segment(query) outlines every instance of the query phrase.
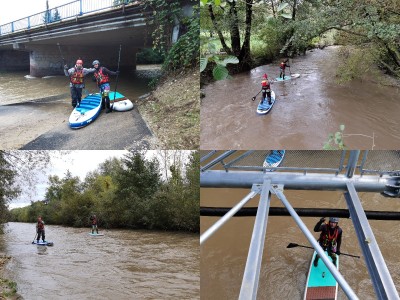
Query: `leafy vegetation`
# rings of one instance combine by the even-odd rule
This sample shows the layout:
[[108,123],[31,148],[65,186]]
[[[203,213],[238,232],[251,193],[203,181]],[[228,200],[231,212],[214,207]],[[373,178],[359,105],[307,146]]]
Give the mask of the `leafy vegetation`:
[[34,222],[38,215],[42,216],[46,223],[80,227],[89,226],[89,218],[91,214],[96,214],[99,219],[99,226],[109,228],[142,228],[168,230],[180,230],[198,232],[199,228],[198,210],[199,206],[199,152],[193,152],[188,163],[182,168],[179,163],[169,165],[170,177],[162,179],[160,165],[156,158],[149,160],[144,157],[144,153],[136,152],[131,152],[120,160],[115,158],[106,161],[99,166],[97,170],[88,174],[83,182],[77,177],[73,176],[67,171],[63,178],[56,176],[49,176],[49,184],[44,201],[34,202],[30,206],[11,210],[11,221]]
[[[400,12],[395,0],[386,0],[382,1],[372,0],[344,0],[340,1],[320,0],[311,0],[301,1],[295,0],[281,1],[276,0],[266,1],[222,0],[201,0],[201,10],[200,14],[202,35],[211,41],[217,36],[223,51],[238,58],[237,71],[244,71],[259,63],[263,63],[279,56],[292,56],[298,54],[304,54],[307,49],[318,46],[337,43],[362,50],[367,60],[395,77],[400,77]],[[359,73],[349,70],[341,80],[355,77]],[[261,41],[254,49],[249,48],[253,45],[252,35]],[[349,61],[359,59],[350,54]],[[207,39],[201,40],[204,44],[208,43]],[[323,45],[319,44],[323,39]]]
[[[181,2],[177,0],[145,0],[145,8],[150,7],[155,11],[154,20],[155,29],[152,34],[153,40],[153,48],[164,56],[165,60],[163,64],[163,68],[167,73],[179,69],[196,66],[199,62],[199,33],[198,10],[198,6],[194,5],[191,17],[184,16],[181,6]],[[179,37],[174,44],[171,38],[174,30],[179,29]]]

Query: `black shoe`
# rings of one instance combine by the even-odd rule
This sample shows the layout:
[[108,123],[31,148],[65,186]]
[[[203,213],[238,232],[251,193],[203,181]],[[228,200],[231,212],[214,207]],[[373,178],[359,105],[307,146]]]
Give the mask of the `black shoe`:
[[314,267],[317,267],[318,265],[318,259],[315,259],[314,262]]

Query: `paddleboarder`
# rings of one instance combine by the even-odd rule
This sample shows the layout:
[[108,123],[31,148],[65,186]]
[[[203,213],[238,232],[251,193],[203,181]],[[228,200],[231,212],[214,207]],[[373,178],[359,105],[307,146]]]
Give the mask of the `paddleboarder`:
[[272,83],[268,80],[268,76],[269,75],[265,74],[263,75],[263,79],[261,83],[262,89],[262,102],[263,104],[266,99],[268,100],[268,104],[270,105],[272,104],[271,99],[271,89],[270,84]]
[[42,241],[45,242],[45,232],[44,221],[43,221],[41,216],[38,216],[36,227],[37,233],[37,244],[39,244],[40,237],[42,237]]
[[96,215],[92,215],[90,218],[90,219],[92,226],[92,234],[94,234],[95,229],[97,234],[98,234],[97,219]]
[[280,76],[279,78],[285,79],[285,71],[286,67],[289,67],[290,69],[290,65],[286,64],[288,63],[288,59],[283,60],[280,64]]
[[83,62],[80,58],[76,61],[76,65],[72,68],[68,69],[67,65],[64,66],[64,75],[70,77],[70,87],[72,102],[72,106],[74,107],[79,106],[82,96],[82,90],[85,86],[84,81],[84,76],[91,73],[95,72],[95,68],[83,68]]
[[119,71],[114,72],[109,70],[105,67],[104,66],[100,66],[100,64],[99,60],[93,60],[93,65],[95,69],[94,76],[95,82],[96,80],[97,85],[100,89],[100,93],[102,97],[102,109],[107,108],[106,113],[107,113],[111,112],[109,95],[110,91],[109,75],[114,76],[115,76],[119,75]]
[[[332,262],[336,265],[337,255],[340,255],[340,249],[342,237],[342,229],[338,226],[339,218],[334,217],[330,217],[328,225],[325,223],[325,219],[323,216],[314,227],[314,232],[321,232],[318,242],[323,249],[328,252],[328,255],[332,258]],[[314,261],[314,266],[318,266],[318,262],[319,258],[318,253]]]

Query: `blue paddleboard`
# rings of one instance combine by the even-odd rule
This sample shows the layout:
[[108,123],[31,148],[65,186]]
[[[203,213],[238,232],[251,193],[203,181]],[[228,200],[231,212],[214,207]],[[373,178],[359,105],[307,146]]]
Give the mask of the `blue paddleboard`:
[[257,108],[257,114],[262,114],[260,115],[266,114],[271,110],[276,100],[274,91],[271,91],[271,105],[268,104],[268,100],[266,99],[262,99],[258,105]]
[[33,241],[32,244],[34,244],[38,246],[52,246],[55,244],[52,242],[46,241],[42,242],[44,241],[39,241],[39,243],[36,242],[38,241]]
[[[278,167],[282,162],[284,158],[285,154],[285,150],[272,150],[269,154],[265,159],[263,165],[264,168],[271,168]],[[270,171],[268,172],[275,171],[272,169],[265,169],[265,171]]]
[[69,119],[69,124],[72,129],[78,129],[88,125],[96,119],[100,113],[101,109],[101,98],[100,94],[90,94],[81,100],[81,102],[72,112]]

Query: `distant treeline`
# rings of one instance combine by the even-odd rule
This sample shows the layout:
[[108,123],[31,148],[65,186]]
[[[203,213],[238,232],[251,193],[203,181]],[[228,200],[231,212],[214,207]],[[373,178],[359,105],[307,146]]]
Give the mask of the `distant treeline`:
[[193,152],[189,160],[183,168],[173,164],[169,168],[171,176],[166,179],[161,177],[160,162],[155,158],[151,160],[145,159],[143,153],[130,153],[120,159],[112,158],[99,165],[98,169],[87,174],[83,182],[68,171],[63,178],[56,176],[49,176],[49,182],[44,201],[32,202],[30,206],[10,210],[10,221],[19,222],[35,222],[38,216],[41,215],[46,224],[54,224],[77,227],[90,226],[90,215],[96,214],[101,228],[139,228],[169,230],[177,230],[199,232],[199,152]]

